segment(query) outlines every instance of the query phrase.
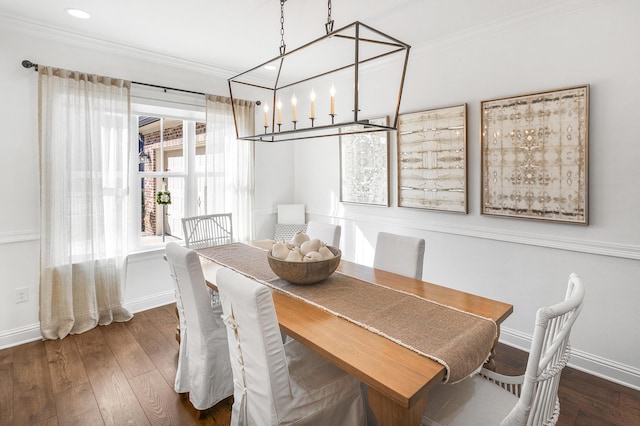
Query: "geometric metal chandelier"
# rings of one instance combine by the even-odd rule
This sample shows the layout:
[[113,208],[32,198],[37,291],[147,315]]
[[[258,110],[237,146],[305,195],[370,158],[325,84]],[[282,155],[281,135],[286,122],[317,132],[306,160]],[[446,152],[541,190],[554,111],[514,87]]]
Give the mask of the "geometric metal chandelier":
[[[280,55],[249,70],[228,79],[231,100],[242,99],[256,101],[255,130],[247,132],[237,125],[236,110],[234,105],[234,119],[237,139],[270,142],[305,139],[349,134],[396,130],[410,46],[358,21],[333,31],[331,15],[331,0],[328,1],[328,17],[325,26],[327,34],[287,53],[284,38],[284,4],[286,0],[281,0],[281,34]],[[389,117],[382,125],[379,118]]]

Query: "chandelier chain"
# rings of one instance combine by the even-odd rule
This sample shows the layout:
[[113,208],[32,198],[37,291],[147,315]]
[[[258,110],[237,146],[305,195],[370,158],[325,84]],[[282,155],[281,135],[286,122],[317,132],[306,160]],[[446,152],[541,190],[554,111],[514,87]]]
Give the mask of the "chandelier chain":
[[281,12],[280,20],[281,28],[280,33],[281,33],[280,54],[281,56],[285,54],[286,50],[286,45],[284,39],[284,4],[286,0],[280,0]]
[[332,4],[331,0],[328,0],[328,4],[327,8],[328,12],[327,18],[327,22],[325,25],[326,33],[328,34],[332,32],[333,30],[333,25],[334,21],[333,21],[331,16],[332,10]]

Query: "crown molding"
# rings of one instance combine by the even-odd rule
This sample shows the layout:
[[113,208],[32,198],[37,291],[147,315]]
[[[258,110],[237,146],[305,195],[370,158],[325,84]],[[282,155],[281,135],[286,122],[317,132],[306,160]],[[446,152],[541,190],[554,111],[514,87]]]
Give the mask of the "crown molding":
[[542,21],[575,13],[587,9],[615,2],[616,0],[569,0],[560,2],[548,2],[537,7],[511,15],[507,20],[503,18],[481,23],[477,25],[455,33],[417,45],[411,49],[417,55],[425,54],[424,52],[436,50],[445,50],[464,43],[489,37],[504,32],[525,27],[536,23]]
[[[149,50],[88,36],[73,32],[64,30],[38,22],[22,18],[18,18],[0,14],[0,27],[7,31],[22,34],[28,36],[50,40],[90,49],[105,53],[123,56],[181,69],[203,73],[226,79],[238,72],[234,71],[174,56],[163,54]],[[38,58],[32,58],[36,63]]]
[[[58,28],[35,21],[0,14],[0,22],[5,30],[39,38],[44,38],[82,47],[94,49],[105,53],[121,55],[181,69],[204,73],[225,79],[237,74],[238,70],[231,70],[175,56],[168,55],[141,48],[88,36]],[[446,49],[463,43],[529,25],[544,20],[573,13],[613,2],[617,0],[568,0],[561,2],[548,2],[535,8],[511,15],[508,19],[498,19],[488,22],[484,22],[475,26],[435,40],[413,46],[412,51],[418,55],[424,51]]]

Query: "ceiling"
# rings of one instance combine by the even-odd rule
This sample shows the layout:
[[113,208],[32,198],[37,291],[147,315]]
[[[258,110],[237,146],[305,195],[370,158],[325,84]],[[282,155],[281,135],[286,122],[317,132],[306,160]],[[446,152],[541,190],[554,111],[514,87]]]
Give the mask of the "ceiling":
[[[164,0],[18,0],[0,0],[0,16],[25,25],[40,27],[44,30],[59,30],[94,40],[166,57],[236,73],[278,56],[280,41],[280,4],[278,0],[184,0],[180,2]],[[486,27],[497,28],[530,19],[537,19],[598,2],[596,0],[362,0],[334,0],[332,4],[332,15],[336,29],[356,21],[360,21],[410,45],[414,48],[466,34],[472,34]],[[319,0],[287,0],[284,6],[284,26],[287,51],[324,35],[324,25],[327,19],[327,2]],[[92,14],[88,21],[74,18],[65,13],[65,8],[79,8]]]

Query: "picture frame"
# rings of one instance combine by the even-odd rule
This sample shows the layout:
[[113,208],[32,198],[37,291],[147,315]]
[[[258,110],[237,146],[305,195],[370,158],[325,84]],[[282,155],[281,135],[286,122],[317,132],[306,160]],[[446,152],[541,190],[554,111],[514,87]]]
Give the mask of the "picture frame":
[[490,100],[481,102],[481,214],[487,215],[539,220],[584,225],[588,225],[588,139],[589,85],[574,87]]
[[468,212],[467,197],[467,104],[463,104],[400,115],[397,132],[398,188],[398,206],[464,213]]
[[[346,203],[373,205],[389,207],[389,132],[385,131],[345,134],[354,129],[350,127],[342,127],[340,138],[340,170],[341,178],[340,201]],[[388,124],[388,116],[374,119],[368,121],[387,126]]]

